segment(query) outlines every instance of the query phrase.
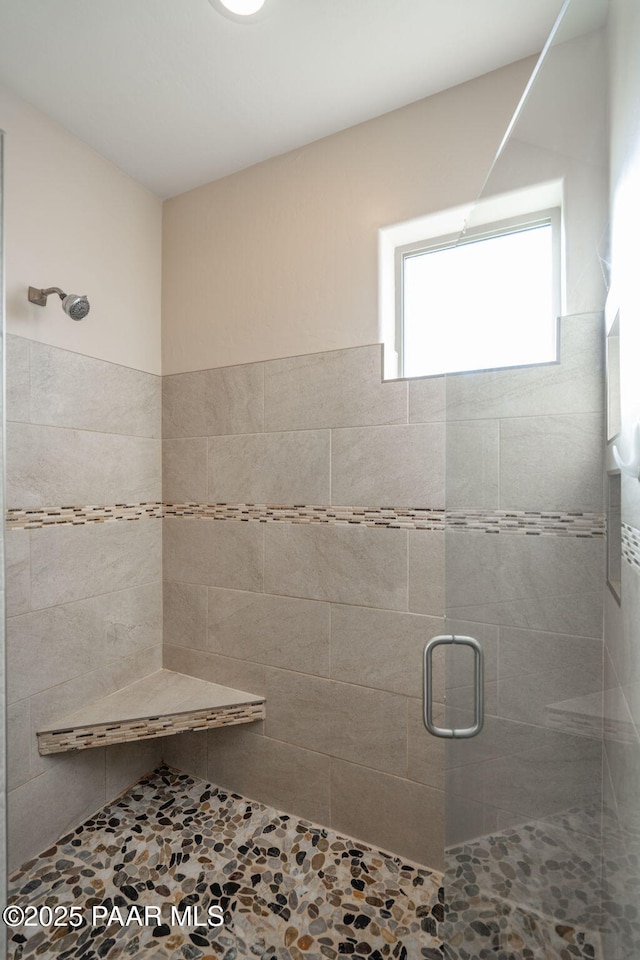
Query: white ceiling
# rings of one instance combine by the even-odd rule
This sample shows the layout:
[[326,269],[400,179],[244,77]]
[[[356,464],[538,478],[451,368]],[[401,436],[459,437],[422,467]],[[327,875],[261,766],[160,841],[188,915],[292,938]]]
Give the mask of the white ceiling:
[[[541,50],[562,0],[266,0],[266,14],[253,22],[237,23],[220,15],[207,0],[0,0],[0,80],[160,196],[171,196],[391,110]],[[591,0],[572,0],[585,8],[584,31],[596,27],[592,12],[602,7]]]

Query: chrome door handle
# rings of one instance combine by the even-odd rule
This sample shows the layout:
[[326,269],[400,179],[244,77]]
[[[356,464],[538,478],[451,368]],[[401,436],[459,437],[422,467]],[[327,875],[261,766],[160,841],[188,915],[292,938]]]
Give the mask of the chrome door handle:
[[[426,728],[433,736],[452,739],[462,739],[474,737],[482,730],[484,719],[484,655],[481,645],[475,638],[463,636],[447,635],[441,635],[432,639],[425,644],[423,659],[423,720]],[[433,721],[433,668],[432,657],[434,649],[442,645],[450,645],[469,646],[474,652],[474,722],[472,726],[458,729],[452,728],[442,728],[435,725]]]

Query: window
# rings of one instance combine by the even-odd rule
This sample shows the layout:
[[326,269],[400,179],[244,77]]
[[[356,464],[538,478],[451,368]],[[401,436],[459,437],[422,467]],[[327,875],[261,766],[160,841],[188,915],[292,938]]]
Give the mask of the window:
[[460,240],[443,238],[396,248],[397,338],[401,377],[413,377],[490,368],[552,362],[556,360],[557,343],[559,228],[559,210],[552,210],[511,221],[487,225]]
[[378,230],[379,280],[379,339],[384,343],[384,378],[426,376],[449,372],[553,362],[557,359],[556,337],[558,316],[563,313],[563,225],[564,185],[562,179],[543,181],[503,193],[495,193],[457,207],[444,208],[412,219],[383,226]]

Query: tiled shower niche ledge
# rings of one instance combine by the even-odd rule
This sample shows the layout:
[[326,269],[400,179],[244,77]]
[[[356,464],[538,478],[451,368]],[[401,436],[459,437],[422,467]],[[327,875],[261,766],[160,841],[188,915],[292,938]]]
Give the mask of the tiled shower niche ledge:
[[45,755],[171,735],[187,731],[196,731],[257,721],[265,718],[265,701],[262,697],[168,670],[160,670],[62,718],[54,725],[45,727],[37,732],[39,754]]

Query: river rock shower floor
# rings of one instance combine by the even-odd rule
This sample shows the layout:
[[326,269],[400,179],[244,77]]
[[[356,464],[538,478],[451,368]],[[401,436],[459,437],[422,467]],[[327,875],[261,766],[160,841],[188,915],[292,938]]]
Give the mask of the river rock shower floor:
[[[85,925],[81,927],[21,927],[9,932],[9,960],[56,957],[60,960],[250,960],[334,960],[343,956],[366,957],[370,960],[442,960],[435,928],[442,917],[442,876],[319,827],[163,767],[140,782],[37,858],[31,860],[10,878],[10,904],[19,905],[80,907],[86,922],[90,919],[93,905],[119,906],[124,917],[131,907],[162,906],[162,919],[169,919],[171,907],[199,907],[200,926]],[[218,928],[201,925],[209,906],[218,902],[224,910],[225,924]]]

